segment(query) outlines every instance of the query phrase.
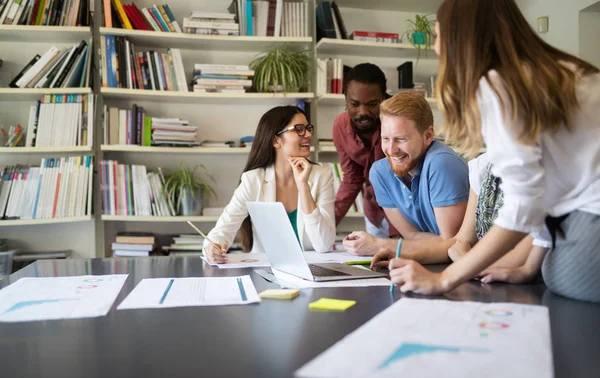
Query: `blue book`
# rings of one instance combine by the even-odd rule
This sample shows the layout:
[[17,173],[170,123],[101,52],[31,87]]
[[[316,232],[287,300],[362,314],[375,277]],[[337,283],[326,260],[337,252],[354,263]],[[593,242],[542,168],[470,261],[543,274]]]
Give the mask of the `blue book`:
[[[157,53],[155,53],[157,57],[158,61],[158,65],[157,70],[162,79],[163,87],[160,89],[166,91],[167,89],[167,84],[164,70],[163,69],[163,63],[161,54]],[[157,84],[160,85],[160,82]]]
[[164,31],[169,32],[170,30],[168,27],[168,26],[164,20],[163,19],[160,13],[155,7],[148,8],[148,9],[153,12],[156,17],[156,18],[164,29]]
[[253,11],[252,13],[253,5],[252,7],[253,2],[249,0],[246,0],[246,18],[247,34],[248,36],[252,36],[254,35],[253,28]]

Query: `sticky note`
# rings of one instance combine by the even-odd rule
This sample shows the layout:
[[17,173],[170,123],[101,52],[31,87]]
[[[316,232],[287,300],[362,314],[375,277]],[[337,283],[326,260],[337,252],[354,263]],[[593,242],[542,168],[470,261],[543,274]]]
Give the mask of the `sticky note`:
[[324,298],[318,300],[309,304],[309,308],[312,309],[330,310],[339,311],[343,311],[355,305],[357,301],[349,300],[343,300]]
[[295,298],[299,296],[300,291],[296,289],[270,289],[260,292],[259,297],[263,299],[291,299]]

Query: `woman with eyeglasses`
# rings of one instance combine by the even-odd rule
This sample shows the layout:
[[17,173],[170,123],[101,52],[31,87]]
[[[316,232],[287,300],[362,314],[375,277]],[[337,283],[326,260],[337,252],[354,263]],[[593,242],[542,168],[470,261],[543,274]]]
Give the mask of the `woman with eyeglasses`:
[[253,229],[245,202],[281,202],[284,206],[297,237],[303,249],[323,252],[331,250],[335,237],[333,174],[330,170],[312,163],[308,160],[314,128],[308,121],[304,112],[296,106],[278,106],[265,113],[259,122],[246,166],[241,177],[241,182],[217,223],[207,236],[221,247],[220,250],[205,240],[204,245],[204,256],[212,263],[227,263],[226,253],[239,229],[244,252],[256,251],[262,249],[253,237]]
[[395,258],[389,265],[391,278],[402,290],[428,294],[442,294],[472,278],[504,255],[530,232],[554,247],[543,257],[542,274],[547,287],[554,293],[580,300],[600,302],[600,143],[600,70],[587,62],[554,48],[542,40],[529,25],[513,0],[446,0],[440,5],[436,27],[437,38],[435,48],[440,57],[437,92],[438,102],[445,119],[445,131],[450,140],[466,150],[475,151],[485,142],[490,160],[493,164],[492,173],[501,180],[504,202],[492,227],[466,255],[440,273],[432,273],[414,262]]

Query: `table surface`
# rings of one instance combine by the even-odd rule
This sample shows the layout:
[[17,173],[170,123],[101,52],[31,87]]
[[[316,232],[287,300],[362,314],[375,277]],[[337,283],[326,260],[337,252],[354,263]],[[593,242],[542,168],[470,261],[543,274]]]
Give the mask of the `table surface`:
[[[181,377],[185,376],[236,377],[291,377],[296,370],[392,304],[388,287],[338,288],[303,290],[298,298],[290,301],[264,300],[259,304],[241,306],[195,307],[117,311],[116,307],[142,279],[156,277],[212,277],[250,275],[258,292],[277,286],[264,280],[250,269],[221,269],[210,267],[197,257],[157,257],[134,259],[106,259],[37,261],[0,282],[0,289],[22,277],[45,277],[128,273],[129,277],[107,316],[95,318],[14,323],[0,323],[0,367],[2,377]],[[566,299],[549,292],[542,283],[527,285],[483,284],[473,281],[461,286],[441,298],[452,300],[490,302],[510,302],[548,306],[550,314],[555,377],[600,377],[600,305]],[[356,300],[358,304],[344,312],[310,312],[307,304],[322,297]],[[428,266],[432,271],[440,271],[444,265]],[[402,296],[397,288],[393,300],[399,300]]]

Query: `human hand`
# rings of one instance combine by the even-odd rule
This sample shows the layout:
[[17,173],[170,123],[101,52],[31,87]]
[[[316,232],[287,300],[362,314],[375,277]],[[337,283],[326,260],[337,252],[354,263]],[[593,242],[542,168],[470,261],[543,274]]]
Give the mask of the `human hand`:
[[219,246],[219,248],[215,247],[213,244],[209,244],[204,250],[204,255],[210,264],[223,264],[227,263],[227,255],[228,245],[224,244]]
[[355,231],[350,234],[344,238],[343,243],[346,250],[347,251],[358,256],[373,256],[379,252],[380,248],[377,238],[372,235],[367,233],[363,231]]
[[472,247],[470,243],[461,240],[457,240],[448,250],[448,255],[450,259],[454,262],[455,262],[461,259],[465,254],[469,252]]
[[531,281],[533,274],[529,273],[523,266],[515,268],[499,267],[491,267],[486,269],[479,274],[480,281],[487,284],[494,282],[505,282],[515,284],[519,284],[526,283]]
[[308,179],[312,170],[312,165],[306,158],[300,157],[288,157],[288,161],[292,167],[294,178],[298,187],[299,187],[308,183]]
[[395,252],[390,249],[386,248],[384,248],[379,251],[373,258],[370,267],[372,269],[377,267],[384,268],[389,266],[389,262],[395,257]]
[[446,280],[442,278],[443,273],[432,273],[415,261],[401,258],[394,258],[389,262],[390,278],[393,283],[400,286],[401,293],[411,292],[428,295],[435,295],[447,292],[449,288]]

